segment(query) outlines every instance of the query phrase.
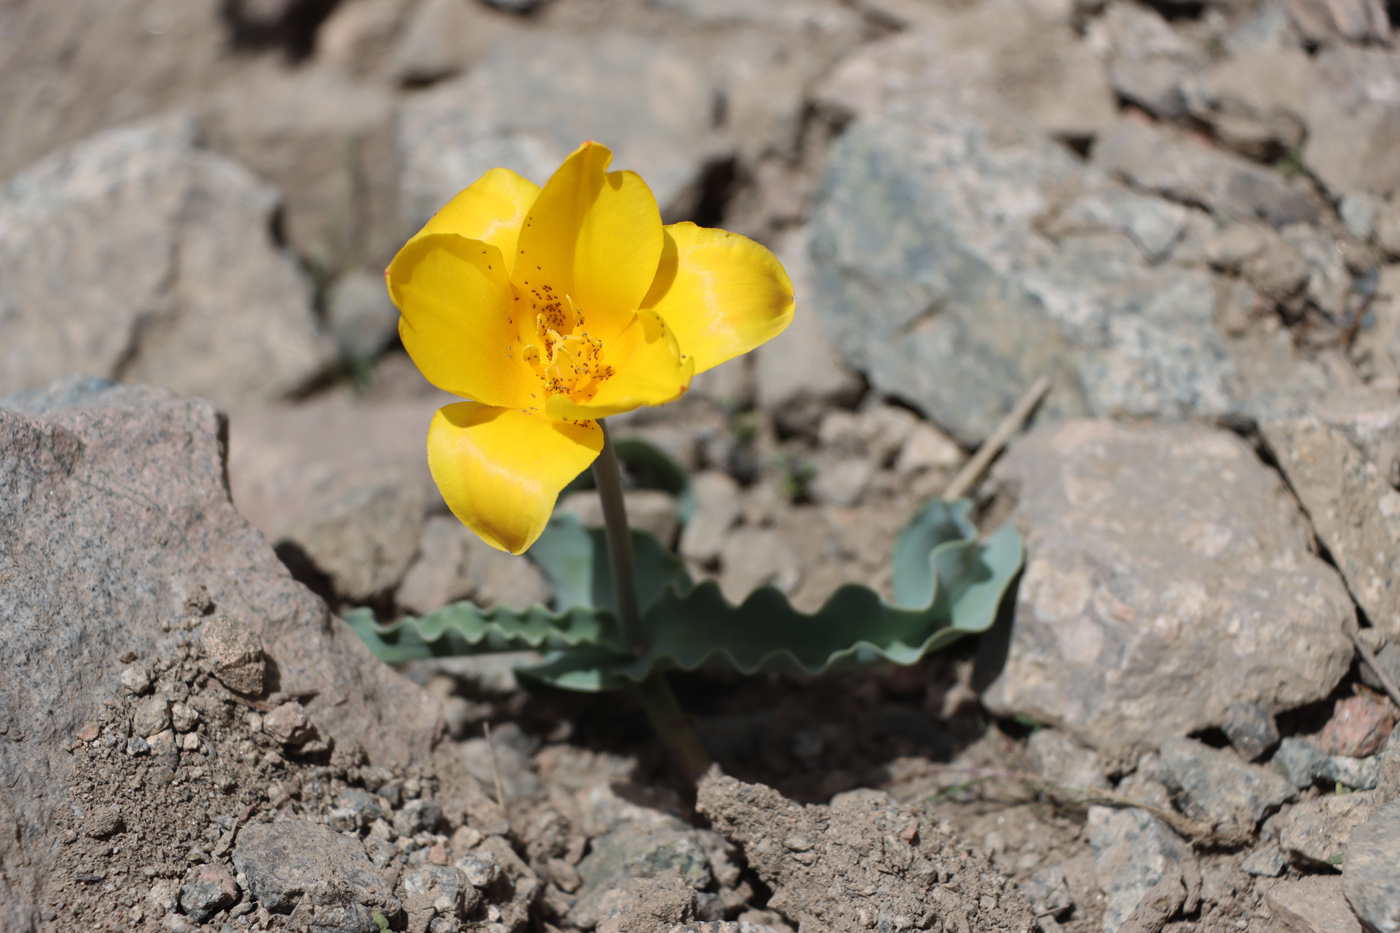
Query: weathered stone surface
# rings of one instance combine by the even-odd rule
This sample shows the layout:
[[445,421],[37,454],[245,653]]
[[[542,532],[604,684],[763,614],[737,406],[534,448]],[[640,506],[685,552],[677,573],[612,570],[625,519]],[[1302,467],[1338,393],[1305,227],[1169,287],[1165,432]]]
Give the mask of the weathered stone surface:
[[1278,749],[1270,761],[1270,765],[1290,783],[1300,789],[1311,787],[1318,776],[1319,769],[1327,757],[1327,753],[1313,740],[1294,737],[1287,737],[1282,740]]
[[1347,670],[1354,650],[1341,627],[1354,611],[1337,575],[1310,552],[1308,530],[1279,479],[1234,434],[1197,426],[1133,427],[1081,420],[1040,428],[1014,442],[993,474],[1019,491],[1016,519],[1026,536],[1028,563],[1020,588],[1008,660],[982,699],[999,716],[1020,713],[1067,729],[1094,745],[1158,741],[1163,732],[1185,734],[1222,723],[1229,704],[1243,697],[1275,711],[1323,699]]
[[1029,929],[1034,921],[1029,905],[982,855],[972,852],[929,819],[927,811],[902,807],[881,791],[859,790],[837,795],[829,806],[802,806],[787,800],[769,786],[745,784],[729,777],[705,777],[700,785],[696,809],[709,818],[716,832],[741,848],[749,865],[773,892],[768,905],[811,933],[832,933],[866,927],[865,917],[886,919],[891,927],[914,927],[914,919],[933,911],[942,916],[963,915],[970,929]]
[[369,914],[375,909],[390,917],[400,911],[400,905],[380,878],[357,840],[335,833],[322,825],[300,819],[271,824],[251,823],[241,830],[232,857],[236,869],[247,877],[249,890],[262,906],[275,911],[297,910],[314,915],[316,908],[335,906],[349,908],[349,913],[335,929],[347,933],[372,933],[379,928]]
[[741,513],[740,489],[737,483],[729,474],[718,471],[705,471],[691,477],[690,488],[695,506],[692,516],[682,531],[677,552],[684,558],[706,564],[718,559],[729,531],[738,520]]
[[876,111],[891,97],[923,92],[941,93],[948,86],[980,87],[1051,134],[1073,139],[1089,138],[1111,125],[1117,108],[1104,66],[1085,39],[1066,23],[1045,19],[1029,3],[995,2],[963,7],[929,5],[917,28],[865,46],[845,58],[817,90],[821,105],[853,115]]
[[1093,751],[1077,744],[1057,729],[1039,729],[1027,739],[1026,754],[1028,762],[1038,775],[1054,782],[1076,788],[1109,789],[1109,784],[1097,767],[1096,756]]
[[352,361],[374,360],[397,339],[397,325],[399,314],[388,295],[383,276],[362,270],[354,270],[335,282],[327,297],[327,323],[343,358]]
[[172,119],[166,123],[108,131],[41,161],[0,189],[0,393],[38,387],[70,372],[130,381],[150,382],[233,406],[284,397],[321,372],[330,359],[330,344],[318,331],[311,305],[311,285],[290,256],[276,247],[269,235],[279,196],[242,167],[198,147],[192,122]]
[[1184,863],[1191,859],[1190,849],[1156,817],[1138,809],[1118,810],[1095,806],[1089,809],[1087,826],[1089,842],[1094,854],[1094,868],[1105,899],[1103,926],[1104,933],[1115,933],[1135,910],[1150,890],[1173,871],[1180,871]]
[[1093,23],[1093,36],[1106,49],[1109,80],[1118,95],[1164,120],[1178,120],[1186,114],[1188,104],[1182,87],[1210,61],[1205,48],[1181,32],[1173,29],[1161,14],[1149,6],[1119,2],[1110,4],[1102,17]]
[[1372,929],[1381,933],[1397,933],[1400,929],[1400,877],[1395,870],[1396,851],[1400,851],[1400,802],[1392,802],[1378,809],[1352,831],[1347,845],[1342,880],[1342,891],[1356,913]]
[[403,108],[398,136],[404,216],[411,227],[421,225],[456,193],[494,166],[508,166],[540,185],[583,140],[615,141],[613,169],[633,169],[645,178],[665,214],[681,217],[694,206],[703,167],[726,151],[713,132],[714,90],[684,54],[657,41],[612,33],[585,44],[557,35],[505,36],[470,73],[416,97]]
[[[1179,206],[1120,190],[1085,172],[1067,151],[993,101],[959,99],[952,89],[919,97],[893,96],[879,110],[856,120],[829,152],[810,230],[815,311],[845,360],[881,392],[910,403],[964,444],[978,443],[1038,374],[1057,382],[1046,403],[1048,413],[1182,417],[1239,412],[1233,364],[1215,328],[1215,290],[1207,273],[1160,264],[1188,215]],[[1086,190],[1079,198],[1064,199],[1064,191]],[[1072,223],[1076,210],[1093,221]],[[1057,227],[1061,210],[1070,218]]]
[[[1394,637],[1400,636],[1400,493],[1386,480],[1389,464],[1373,461],[1345,418],[1321,413],[1263,422],[1260,427],[1279,464],[1302,503],[1321,542],[1327,547],[1354,597],[1374,625]],[[1375,416],[1392,420],[1400,417],[1400,403],[1392,399],[1375,406]]]
[[266,59],[210,99],[200,112],[212,148],[238,161],[275,185],[284,194],[284,233],[294,250],[331,270],[357,259],[382,257],[402,235],[398,228],[398,176],[395,147],[395,102],[389,91],[372,83],[355,81],[336,68],[288,69]]
[[1268,890],[1265,900],[1269,913],[1279,929],[1285,933],[1361,933],[1361,928],[1343,896],[1342,880],[1334,875],[1315,875],[1282,881]]
[[1394,704],[1387,699],[1374,699],[1363,694],[1338,700],[1331,717],[1317,738],[1319,744],[1328,754],[1355,757],[1369,757],[1379,751],[1385,744],[1395,726],[1397,715]]
[[1121,119],[1094,149],[1094,161],[1109,173],[1122,177],[1133,185],[1181,202],[1201,204],[1229,217],[1244,220],[1262,220],[1276,227],[1315,220],[1316,210],[1306,194],[1290,186],[1282,176],[1232,154],[1199,143],[1176,139],[1168,132],[1134,119]]
[[613,889],[623,887],[629,879],[651,879],[672,871],[692,890],[702,890],[711,884],[713,878],[708,859],[695,830],[630,824],[620,829],[595,839],[591,851],[577,867],[583,883],[570,916],[580,927],[608,917],[604,898]]
[[452,76],[476,64],[488,53],[505,28],[500,17],[492,14],[484,3],[464,3],[457,0],[427,0],[413,7],[395,44],[392,57],[392,71],[399,81],[406,84],[424,84]]
[[1279,733],[1273,715],[1257,703],[1249,701],[1236,701],[1227,708],[1221,727],[1234,748],[1245,761],[1256,761],[1279,743]]
[[403,608],[422,614],[457,600],[471,598],[484,608],[501,605],[516,610],[549,603],[552,588],[542,572],[528,558],[510,555],[490,547],[453,516],[430,516],[425,523],[417,555],[396,595],[396,600]]
[[1400,78],[1400,52],[1393,48],[1361,48],[1340,42],[1322,51],[1317,57],[1307,105],[1308,137],[1302,152],[1303,161],[1335,197],[1360,190],[1384,199],[1400,193],[1400,161],[1393,158],[1400,144],[1400,103],[1393,90]]
[[1302,144],[1306,128],[1304,116],[1314,66],[1303,48],[1285,41],[1235,49],[1232,53],[1191,74],[1182,87],[1191,116],[1213,125],[1218,140],[1226,147],[1249,158],[1265,161]]
[[1211,748],[1193,739],[1174,737],[1162,742],[1160,770],[1167,787],[1181,795],[1178,805],[1190,816],[1216,822],[1232,822],[1249,829],[1284,802],[1297,797],[1297,792],[1290,783],[1271,770],[1242,762],[1232,750]]
[[212,404],[145,387],[109,387],[89,381],[0,401],[0,577],[0,667],[8,673],[0,686],[0,783],[11,790],[0,798],[0,821],[12,828],[0,834],[0,916],[21,918],[41,898],[40,886],[58,845],[56,812],[71,806],[65,791],[71,761],[60,749],[121,688],[118,655],[126,651],[147,659],[185,640],[186,595],[201,583],[221,612],[240,617],[277,664],[281,689],[308,697],[307,708],[340,747],[361,746],[372,762],[403,765],[425,758],[441,726],[433,699],[374,660],[358,638],[288,574],[259,535],[228,501],[222,445],[224,420]]
[[1334,864],[1343,854],[1351,833],[1370,813],[1374,797],[1374,792],[1361,791],[1349,794],[1329,794],[1296,803],[1280,819],[1277,826],[1280,846],[1294,861],[1305,865]]

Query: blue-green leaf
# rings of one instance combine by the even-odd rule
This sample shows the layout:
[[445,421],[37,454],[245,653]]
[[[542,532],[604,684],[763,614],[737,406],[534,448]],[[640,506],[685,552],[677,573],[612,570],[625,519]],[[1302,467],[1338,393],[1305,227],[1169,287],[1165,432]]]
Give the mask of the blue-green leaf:
[[581,646],[606,645],[614,649],[621,646],[613,615],[576,607],[557,614],[537,606],[518,612],[499,606],[485,611],[467,600],[448,605],[421,618],[407,617],[386,625],[377,624],[371,609],[357,608],[343,614],[343,618],[380,659],[390,664],[434,656],[448,656],[518,650],[571,650]]

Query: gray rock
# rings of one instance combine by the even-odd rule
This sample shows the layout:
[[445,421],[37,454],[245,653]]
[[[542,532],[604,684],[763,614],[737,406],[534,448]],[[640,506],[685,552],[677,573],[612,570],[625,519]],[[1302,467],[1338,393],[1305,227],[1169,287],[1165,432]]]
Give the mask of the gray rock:
[[1400,802],[1391,802],[1377,810],[1351,832],[1347,846],[1342,878],[1342,889],[1351,906],[1369,929],[1382,933],[1397,933],[1400,929],[1400,879],[1395,870],[1395,853],[1400,850]]
[[220,614],[204,621],[201,626],[200,645],[204,657],[217,679],[236,692],[256,696],[263,693],[266,673],[266,656],[262,641],[256,632],[234,617]]
[[526,558],[509,555],[490,547],[452,516],[431,516],[425,522],[417,556],[405,575],[396,597],[397,603],[413,612],[423,614],[454,601],[470,598],[483,607],[502,605],[518,611],[534,605],[545,605],[551,597],[551,589],[547,580],[536,566]]
[[424,865],[409,869],[405,874],[403,882],[406,905],[411,913],[417,905],[423,905],[440,915],[463,919],[474,910],[482,897],[461,869],[449,866]]
[[337,280],[327,296],[327,322],[344,360],[371,360],[377,357],[396,340],[399,312],[390,299],[382,277],[362,270],[355,270]]
[[298,819],[274,824],[250,823],[241,830],[232,857],[236,870],[247,878],[248,888],[262,906],[278,912],[296,909],[303,900],[313,901],[312,907],[342,906],[349,914],[342,929],[371,933],[378,928],[370,917],[370,910],[379,910],[388,916],[401,910],[357,840],[342,836],[321,825]]
[[[1400,684],[1400,642],[1389,641],[1374,653],[1379,667],[1392,684]],[[1363,663],[1358,666],[1361,682],[1375,690],[1385,690],[1384,686],[1380,678],[1368,663]]]
[[1266,768],[1245,763],[1230,750],[1212,748],[1192,739],[1173,737],[1161,744],[1161,772],[1168,787],[1183,795],[1184,812],[1195,818],[1219,822],[1231,822],[1250,830],[1268,813],[1297,796],[1296,789],[1276,773]]
[[[1280,153],[1296,149],[1304,139],[1306,129],[1304,114],[1313,74],[1312,60],[1297,43],[1277,39],[1251,44],[1194,71],[1178,88],[1184,94],[1191,116],[1212,126],[1220,145],[1253,160],[1268,162]],[[1263,9],[1281,10],[1278,5]]]
[[678,551],[683,558],[705,564],[712,563],[718,559],[723,547],[726,535],[738,520],[741,513],[740,491],[737,482],[725,472],[705,471],[690,478],[690,490],[694,505],[693,513],[681,532]]
[[289,700],[263,715],[263,732],[282,744],[292,746],[303,745],[317,737],[317,729],[307,716],[304,708],[301,703],[295,700]]
[[1278,821],[1279,844],[1292,860],[1302,865],[1335,864],[1340,862],[1353,829],[1366,819],[1374,801],[1374,792],[1359,791],[1351,794],[1329,794],[1295,803]]
[[1305,194],[1291,187],[1283,177],[1235,155],[1177,139],[1165,131],[1134,120],[1122,119],[1094,148],[1094,161],[1106,171],[1123,178],[1133,185],[1185,203],[1202,204],[1219,213],[1239,220],[1262,220],[1275,227],[1316,220],[1315,208]]
[[726,598],[736,605],[741,604],[752,591],[762,586],[772,586],[785,593],[793,593],[802,582],[802,564],[797,552],[789,542],[773,529],[744,527],[732,532],[727,539],[721,552],[721,567],[720,586]]
[[357,828],[363,828],[375,820],[385,817],[385,811],[378,798],[367,791],[359,788],[348,788],[336,799],[336,806],[346,810],[353,815],[354,823]]
[[577,900],[569,916],[580,927],[589,926],[592,918],[602,919],[602,901],[609,890],[621,887],[630,879],[651,879],[673,869],[692,890],[700,891],[711,885],[713,878],[707,857],[693,830],[677,830],[631,824],[593,840],[590,852],[578,865],[578,872],[583,883],[577,893]]
[[506,723],[492,731],[490,742],[485,738],[474,738],[462,743],[460,750],[461,759],[468,772],[486,787],[493,787],[498,774],[506,796],[512,800],[524,800],[540,792],[543,786],[534,771],[531,756],[538,743],[527,735],[515,723]]
[[1018,885],[1022,893],[1030,903],[1038,917],[1047,915],[1058,918],[1062,917],[1074,908],[1074,902],[1066,882],[1063,869],[1058,865],[1051,865],[1038,870],[1028,879]]
[[319,487],[285,529],[277,542],[279,550],[288,548],[329,578],[336,595],[349,602],[365,602],[394,588],[401,582],[418,548],[428,501],[426,489],[407,471],[388,469],[366,473],[347,472]]
[[1240,866],[1242,870],[1251,875],[1259,877],[1277,877],[1282,874],[1287,865],[1286,859],[1278,845],[1265,842],[1258,845],[1243,861]]
[[1111,218],[1117,226],[1062,224],[1058,240],[1047,237],[1060,191],[1080,189],[1115,191],[1043,135],[984,101],[960,101],[949,91],[917,99],[893,98],[884,109],[855,121],[829,151],[811,225],[813,304],[829,337],[846,361],[882,393],[908,402],[969,447],[979,443],[1037,375],[1050,375],[1058,386],[1047,400],[1047,414],[1097,413],[1175,418],[1238,412],[1234,368],[1216,330],[1214,285],[1204,272],[1149,264],[1159,259],[1181,212],[1171,205],[1148,208],[1149,198],[1107,194],[1080,209],[1088,216]]
[[1301,790],[1311,787],[1317,778],[1322,764],[1329,756],[1314,740],[1289,737],[1284,738],[1270,761],[1270,765],[1290,783]]
[[433,832],[443,818],[443,809],[439,803],[431,799],[416,799],[409,802],[393,814],[393,827],[401,836],[411,836],[425,832]]
[[498,17],[493,17],[482,3],[453,0],[427,0],[414,6],[395,44],[392,55],[392,72],[399,81],[406,84],[426,84],[454,75],[476,64],[489,52],[493,43],[499,39],[503,29]]
[[1348,234],[1354,239],[1364,243],[1369,241],[1375,232],[1379,206],[1375,199],[1366,194],[1352,193],[1341,198],[1338,207],[1338,214]]
[[52,394],[64,403],[49,408],[35,393],[27,397],[28,416],[16,414],[0,398],[0,541],[0,576],[11,582],[0,588],[0,664],[11,676],[0,688],[0,724],[9,740],[0,744],[0,782],[8,788],[10,832],[0,833],[0,903],[12,913],[46,901],[42,879],[57,877],[47,854],[58,851],[58,829],[76,804],[68,798],[71,758],[51,753],[103,710],[102,701],[118,693],[120,668],[111,660],[127,650],[144,659],[162,658],[192,637],[184,627],[186,594],[200,582],[224,611],[238,615],[277,665],[280,690],[308,697],[307,708],[338,746],[360,746],[373,764],[404,765],[427,756],[442,725],[432,698],[376,661],[357,637],[285,571],[257,531],[231,507],[225,482],[223,417],[209,402],[180,399],[163,390],[124,386],[75,395],[70,386]]
[[131,724],[133,733],[143,738],[148,738],[170,727],[170,698],[163,694],[157,694],[138,703],[133,711]]
[[860,16],[837,0],[773,0],[760,4],[749,3],[744,0],[648,0],[649,5],[682,14],[695,21],[713,26],[748,25],[771,29],[842,32],[861,28]]
[[819,503],[841,507],[852,507],[860,502],[875,476],[875,464],[868,459],[851,457],[836,459],[823,459],[810,482],[809,488],[813,498]]
[[210,865],[200,868],[194,880],[181,887],[179,902],[181,909],[196,921],[202,923],[220,910],[233,904],[238,895],[238,885],[225,867]]
[[1386,89],[1400,79],[1400,55],[1392,48],[1361,48],[1345,43],[1338,43],[1322,50],[1316,58],[1306,105],[1309,133],[1302,152],[1303,162],[1335,197],[1361,192],[1384,200],[1400,192],[1400,169],[1393,156],[1400,128],[1400,103]]
[[1183,87],[1210,62],[1207,51],[1181,31],[1176,30],[1153,8],[1132,3],[1117,2],[1109,5],[1102,18],[1094,22],[1093,35],[1107,47],[1108,76],[1113,88],[1120,96],[1164,120],[1176,121],[1187,114],[1187,102]]
[[1047,779],[1070,787],[1108,790],[1110,785],[1098,768],[1095,752],[1077,744],[1057,729],[1040,729],[1031,734],[1026,743],[1026,758],[1037,774]]
[[1269,887],[1264,896],[1264,901],[1276,928],[1293,931],[1335,931],[1339,933],[1360,933],[1361,929],[1347,903],[1342,890],[1342,879],[1335,875],[1313,875],[1294,879],[1287,879]]
[[505,35],[469,74],[412,98],[402,110],[398,140],[405,218],[412,227],[424,222],[461,189],[492,167],[506,166],[541,185],[568,154],[587,138],[615,145],[613,169],[634,169],[646,180],[666,215],[681,218],[695,204],[704,165],[727,152],[713,132],[714,90],[681,51],[654,40],[610,32],[584,44],[562,35],[535,33],[528,36]]
[[294,393],[326,368],[330,344],[317,332],[308,280],[268,235],[279,196],[241,166],[198,147],[192,122],[171,123],[109,131],[44,160],[0,187],[0,347],[0,394],[40,386],[68,372],[83,372],[126,381],[146,381],[232,405],[254,404]]
[[1260,704],[1246,700],[1240,700],[1230,704],[1221,723],[1221,728],[1234,748],[1245,761],[1257,761],[1278,744],[1280,736],[1273,715]]
[[[1081,420],[1038,428],[1013,442],[992,475],[1017,489],[1016,521],[1025,534],[1028,556],[1005,666],[983,694],[983,702],[998,715],[1024,714],[1065,729],[1095,747],[1156,741],[1165,733],[1186,734],[1221,723],[1230,704],[1243,696],[1277,711],[1325,698],[1350,665],[1353,649],[1341,626],[1354,610],[1339,578],[1310,550],[1310,533],[1282,483],[1237,436],[1200,426],[1133,427]],[[1306,653],[1288,647],[1306,643]]]
[[850,370],[828,338],[818,315],[814,313],[816,297],[810,267],[806,229],[789,235],[777,252],[792,282],[797,310],[791,324],[780,335],[754,350],[755,401],[759,407],[773,415],[778,424],[792,432],[811,432],[823,412],[833,406],[852,405],[858,400],[863,388],[860,378]]
[[1342,420],[1323,415],[1263,421],[1260,427],[1281,468],[1306,509],[1320,541],[1327,548],[1357,602],[1374,624],[1393,637],[1400,636],[1400,527],[1400,494],[1385,478],[1389,464],[1380,465],[1373,461]]
[[122,830],[124,823],[119,805],[111,804],[94,809],[83,821],[83,832],[91,838],[104,838],[114,835]]
[[1115,933],[1137,907],[1150,889],[1192,857],[1189,848],[1156,817],[1137,809],[1117,810],[1093,805],[1089,810],[1087,826],[1089,843],[1094,853],[1094,866],[1099,886],[1105,897],[1103,933]]
[[1338,755],[1325,757],[1315,768],[1315,776],[1326,781],[1335,782],[1353,790],[1372,790],[1380,785],[1382,774],[1382,763],[1380,757],[1359,758]]

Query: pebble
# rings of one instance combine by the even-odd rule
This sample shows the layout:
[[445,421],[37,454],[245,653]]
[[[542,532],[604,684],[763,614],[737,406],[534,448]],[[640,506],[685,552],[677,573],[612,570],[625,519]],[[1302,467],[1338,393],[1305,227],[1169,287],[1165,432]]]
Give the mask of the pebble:
[[475,887],[483,889],[488,888],[501,877],[500,865],[489,851],[481,850],[464,854],[454,861],[454,866],[462,870],[470,883]]
[[1360,928],[1343,894],[1341,879],[1334,875],[1317,875],[1279,882],[1269,889],[1264,898],[1274,918],[1276,929],[1309,933],[1360,933]]
[[1221,728],[1235,749],[1245,761],[1257,761],[1278,743],[1280,736],[1273,716],[1261,705],[1252,701],[1242,700],[1232,703],[1228,708]]
[[200,720],[200,714],[190,706],[182,702],[175,702],[170,708],[170,721],[177,732],[186,733],[196,728]]
[[240,622],[229,616],[220,614],[204,620],[200,637],[201,648],[216,677],[230,689],[243,694],[254,696],[263,694],[266,670],[263,645],[257,635]]
[[428,864],[409,869],[403,876],[403,889],[410,908],[417,902],[430,904],[432,909],[440,913],[461,918],[474,910],[480,901],[480,895],[461,869],[449,866]]
[[1185,794],[1187,815],[1222,821],[1246,821],[1251,828],[1269,811],[1297,796],[1296,789],[1274,771],[1242,762],[1232,751],[1214,749],[1195,740],[1184,738],[1169,738],[1161,746],[1161,771],[1168,787]]
[[1343,855],[1347,839],[1353,829],[1363,821],[1369,812],[1372,801],[1372,792],[1363,791],[1350,794],[1330,794],[1297,803],[1278,822],[1279,844],[1292,859],[1302,865],[1337,864]]
[[1382,765],[1380,757],[1356,758],[1344,756],[1329,756],[1320,762],[1315,771],[1316,777],[1337,783],[1354,790],[1368,790],[1376,788],[1381,781]]
[[1286,865],[1286,861],[1282,852],[1278,845],[1270,843],[1262,843],[1241,863],[1241,869],[1251,875],[1265,877],[1277,877],[1283,872]]
[[123,823],[120,808],[116,805],[108,805],[98,808],[90,813],[84,825],[85,834],[93,838],[103,838],[113,835],[122,829]]
[[1347,855],[1343,870],[1342,887],[1346,897],[1357,914],[1376,933],[1397,933],[1400,929],[1400,874],[1396,870],[1396,853],[1400,851],[1400,801],[1392,801],[1379,809],[1368,819],[1352,831],[1347,847]]
[[127,743],[126,749],[128,754],[134,756],[139,756],[147,754],[150,750],[150,746],[144,737],[137,736],[132,736]]
[[180,893],[179,903],[184,912],[198,922],[203,922],[220,910],[232,904],[238,895],[238,886],[229,872],[221,866],[209,865],[201,868],[193,881],[183,886]]
[[285,745],[302,745],[316,737],[317,731],[314,725],[307,719],[304,709],[300,703],[293,700],[282,704],[263,716],[262,731]]
[[420,799],[411,801],[393,815],[393,827],[402,836],[411,836],[421,832],[432,832],[443,817],[442,807],[436,801],[429,799]]
[[140,695],[150,688],[152,682],[150,672],[144,664],[131,664],[124,668],[120,676],[120,682],[127,691],[134,695]]
[[1327,753],[1315,742],[1309,739],[1290,737],[1283,739],[1270,762],[1270,766],[1296,788],[1305,789],[1312,786],[1316,778],[1318,769],[1327,757]]
[[1393,705],[1364,696],[1354,696],[1337,701],[1333,715],[1318,737],[1318,743],[1328,754],[1362,758],[1375,754],[1382,747],[1396,723],[1396,712]]
[[165,730],[170,725],[170,699],[161,693],[138,702],[133,712],[131,725],[135,736],[149,737]]
[[363,789],[349,788],[338,796],[336,802],[337,812],[344,811],[351,814],[356,827],[364,827],[385,816],[385,809],[376,797]]

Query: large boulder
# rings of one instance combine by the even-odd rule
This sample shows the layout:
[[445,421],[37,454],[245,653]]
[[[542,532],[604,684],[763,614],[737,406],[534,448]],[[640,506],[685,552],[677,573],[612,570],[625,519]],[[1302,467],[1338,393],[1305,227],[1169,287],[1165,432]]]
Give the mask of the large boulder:
[[[359,747],[370,762],[394,767],[425,760],[442,728],[439,707],[430,696],[375,660],[358,638],[282,566],[264,540],[229,502],[225,461],[226,421],[215,405],[146,387],[116,387],[90,379],[0,399],[0,736],[0,910],[0,925],[26,931],[36,922],[45,879],[61,844],[58,817],[79,810],[66,788],[74,764],[64,749],[85,722],[96,720],[105,700],[140,685],[123,678],[122,658],[159,658],[198,637],[228,683],[247,694],[270,690],[304,698],[305,714],[339,750]],[[212,602],[218,612],[200,618],[198,608]]]
[[108,131],[42,160],[0,188],[0,393],[35,388],[71,372],[124,381],[151,383],[237,407],[281,397],[300,389],[324,371],[334,351],[320,331],[312,308],[312,283],[271,235],[280,196],[240,165],[201,148],[192,120],[174,118],[157,123]]
[[1148,744],[1221,724],[1231,703],[1247,699],[1275,712],[1325,699],[1348,670],[1354,650],[1343,628],[1355,610],[1337,572],[1312,553],[1309,527],[1280,479],[1235,434],[1195,425],[1134,427],[1089,419],[1042,427],[1013,443],[994,474],[1018,494],[1016,520],[1026,536],[1028,560],[1021,583],[1006,664],[984,695],[985,704],[999,715],[1023,714],[1068,730],[1095,747]]

